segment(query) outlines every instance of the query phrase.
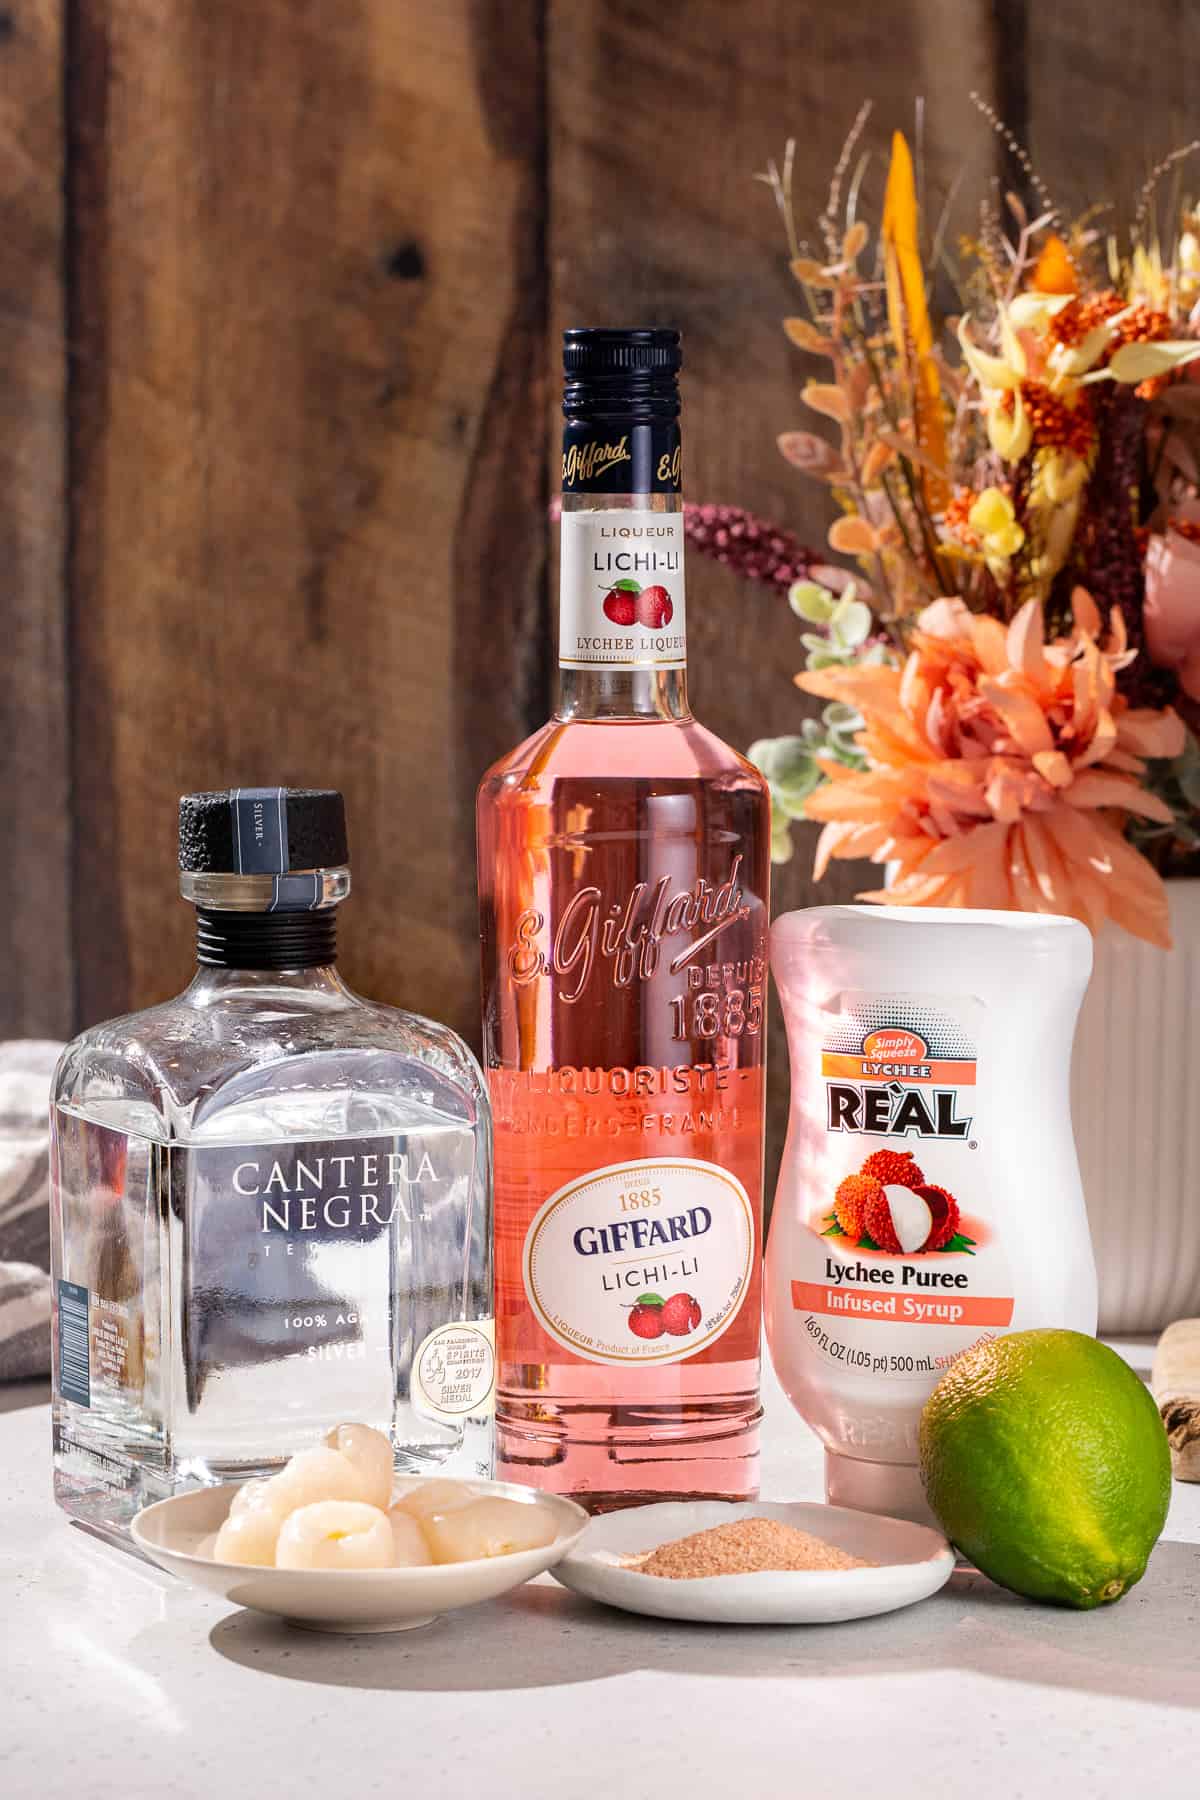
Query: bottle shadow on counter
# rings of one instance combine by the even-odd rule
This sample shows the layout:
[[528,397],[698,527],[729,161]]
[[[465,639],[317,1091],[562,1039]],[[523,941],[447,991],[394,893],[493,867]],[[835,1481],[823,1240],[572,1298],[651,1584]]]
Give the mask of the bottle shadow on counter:
[[1116,1605],[1088,1613],[1027,1602],[971,1572],[960,1571],[941,1593],[915,1606],[873,1619],[823,1626],[716,1626],[653,1619],[600,1606],[540,1581],[488,1605],[444,1616],[429,1627],[388,1635],[337,1636],[301,1630],[244,1609],[225,1618],[210,1633],[211,1648],[228,1661],[284,1679],[336,1688],[421,1692],[511,1691],[578,1684],[645,1670],[718,1677],[877,1678],[887,1674],[965,1672],[1087,1694],[1111,1695],[1200,1710],[1200,1667],[1180,1651],[1191,1640],[1200,1603],[1200,1552],[1195,1545],[1164,1541],[1158,1546],[1144,1580]]

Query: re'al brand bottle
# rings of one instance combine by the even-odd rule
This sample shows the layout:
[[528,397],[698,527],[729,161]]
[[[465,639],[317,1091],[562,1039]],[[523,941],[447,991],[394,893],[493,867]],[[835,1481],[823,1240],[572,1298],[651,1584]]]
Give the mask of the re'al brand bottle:
[[470,1052],[449,1029],[353,994],[335,969],[335,913],[351,887],[344,810],[339,792],[272,788],[186,795],[180,803],[180,891],[197,907],[197,973],[177,999],[90,1029],[66,1048],[55,1076],[51,1170],[55,1493],[62,1507],[100,1526],[121,1529],[139,1506],[194,1484],[264,1474],[341,1422],[362,1421],[388,1433],[401,1471],[490,1474],[494,1345],[492,1330],[490,1116],[481,1074]]
[[928,1519],[917,1466],[920,1411],[945,1368],[970,1347],[1010,1331],[1042,1327],[1096,1330],[1096,1281],[1069,1109],[1071,1039],[1093,960],[1090,933],[1076,920],[1043,914],[912,907],[825,906],[781,916],[772,931],[772,965],[787,1024],[792,1076],[792,1109],[766,1260],[766,1323],[772,1357],[784,1390],[825,1444],[827,1497],[834,1505]]
[[763,1065],[767,971],[769,799],[759,772],[692,719],[687,700],[677,332],[646,330],[569,330],[565,350],[559,706],[550,722],[487,773],[478,796],[478,836],[483,946],[484,1056],[496,1127],[498,1375],[497,1460],[503,1475],[571,1495],[597,1509],[677,1496],[753,1497],[758,1477]]

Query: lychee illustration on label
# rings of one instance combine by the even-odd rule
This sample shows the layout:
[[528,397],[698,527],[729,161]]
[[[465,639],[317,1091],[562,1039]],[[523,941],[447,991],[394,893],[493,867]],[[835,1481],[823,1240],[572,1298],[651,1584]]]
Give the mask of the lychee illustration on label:
[[613,624],[623,627],[633,627],[637,618],[637,596],[641,593],[640,584],[631,579],[616,581],[605,594],[602,604],[603,613]]
[[656,631],[661,630],[672,622],[674,606],[668,590],[659,583],[644,588],[634,579],[623,579],[614,583],[605,591],[602,607],[605,616],[613,623],[622,627],[633,627],[636,623]]
[[585,1360],[606,1363],[672,1363],[691,1357],[718,1340],[733,1323],[750,1287],[757,1244],[753,1208],[744,1186],[728,1171],[697,1159],[671,1158],[614,1164],[573,1179],[549,1197],[532,1220],[525,1242],[523,1268],[527,1298],[543,1329],[558,1344]]
[[634,1336],[645,1339],[657,1338],[666,1333],[678,1337],[687,1336],[699,1326],[703,1317],[699,1303],[691,1294],[680,1292],[665,1300],[659,1294],[649,1293],[641,1295],[630,1310],[629,1324]]
[[837,1187],[832,1209],[822,1217],[823,1236],[845,1238],[857,1249],[876,1250],[895,1255],[909,1255],[933,1252],[974,1254],[976,1239],[961,1228],[962,1218],[957,1198],[940,1184],[927,1182],[913,1152],[882,1149],[869,1154],[858,1171],[848,1174]]

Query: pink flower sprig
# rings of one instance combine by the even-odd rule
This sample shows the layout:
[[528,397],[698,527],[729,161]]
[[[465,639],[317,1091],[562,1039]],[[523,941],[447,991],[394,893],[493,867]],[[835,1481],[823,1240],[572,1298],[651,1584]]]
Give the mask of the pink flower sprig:
[[685,504],[684,529],[689,544],[746,579],[785,589],[796,581],[809,578],[814,568],[825,563],[823,554],[805,545],[796,535],[737,506],[710,504]]

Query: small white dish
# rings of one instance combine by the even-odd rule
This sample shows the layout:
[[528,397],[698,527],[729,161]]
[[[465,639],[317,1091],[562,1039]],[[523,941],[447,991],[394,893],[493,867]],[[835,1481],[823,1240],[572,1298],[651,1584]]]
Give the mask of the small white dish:
[[[690,1502],[661,1504],[594,1517],[579,1544],[552,1570],[556,1580],[583,1596],[625,1610],[664,1618],[732,1624],[821,1624],[857,1619],[897,1610],[934,1594],[946,1583],[955,1566],[955,1555],[944,1536],[929,1527],[816,1503],[754,1503]],[[766,1517],[788,1524],[879,1566],[841,1571],[776,1571],[687,1579],[656,1577],[622,1565],[623,1560],[692,1533],[741,1519]]]
[[[422,1567],[368,1571],[299,1570],[254,1567],[214,1560],[199,1547],[223,1523],[238,1483],[194,1490],[142,1508],[131,1523],[133,1541],[153,1562],[189,1584],[212,1591],[238,1605],[274,1615],[309,1629],[346,1633],[399,1631],[431,1623],[439,1614],[494,1598],[546,1571],[571,1550],[590,1521],[582,1508],[568,1499],[508,1482],[471,1480],[463,1484],[473,1495],[501,1497],[524,1503],[538,1502],[550,1509],[557,1523],[556,1537],[547,1546],[498,1557]],[[398,1478],[396,1494],[423,1484],[426,1477]]]

